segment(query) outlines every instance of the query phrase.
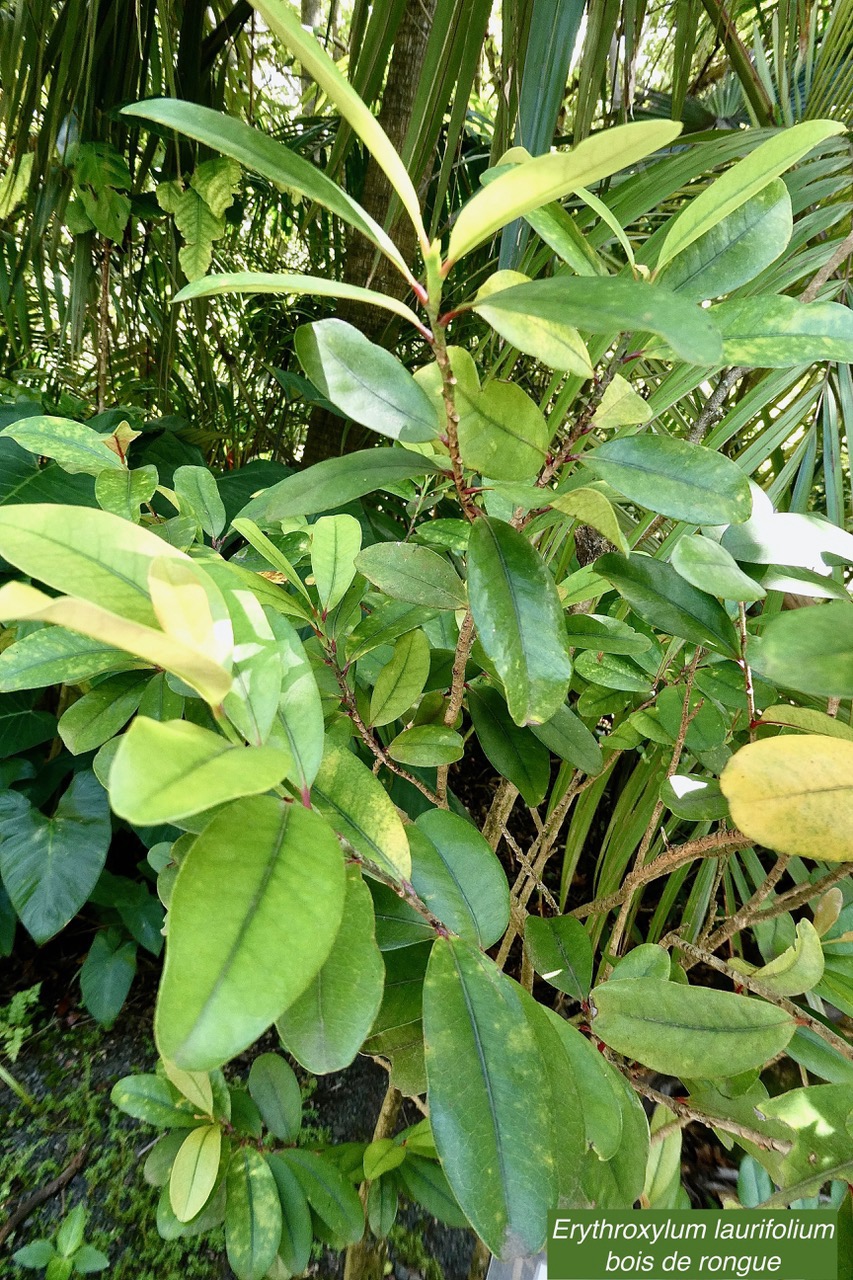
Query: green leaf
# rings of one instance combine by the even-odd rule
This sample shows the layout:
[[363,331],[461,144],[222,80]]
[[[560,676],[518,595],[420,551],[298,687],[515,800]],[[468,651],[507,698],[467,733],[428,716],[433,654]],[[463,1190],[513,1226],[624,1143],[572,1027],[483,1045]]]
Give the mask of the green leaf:
[[429,1214],[448,1226],[468,1229],[469,1225],[467,1218],[459,1206],[440,1164],[435,1160],[424,1158],[418,1155],[409,1155],[400,1168],[399,1176],[410,1198],[425,1209]]
[[120,931],[107,930],[97,933],[80,971],[81,992],[84,1006],[99,1023],[108,1030],[113,1026],[125,1002],[135,975],[137,947],[135,942],[122,939]]
[[624,553],[628,554],[628,545],[619,525],[617,515],[608,499],[596,489],[584,487],[560,494],[552,494],[546,491],[549,503],[553,508],[570,516],[580,523],[589,525],[603,535],[611,543]]
[[577,613],[567,615],[567,635],[570,646],[602,653],[611,653],[629,656],[647,654],[652,644],[650,637],[619,620],[607,615]]
[[617,373],[609,383],[591,421],[601,431],[625,425],[643,424],[652,418],[653,414],[648,402],[634,390],[630,383]]
[[1,434],[14,440],[23,448],[35,455],[54,459],[63,470],[71,474],[87,474],[96,476],[105,470],[125,472],[125,465],[106,442],[107,438],[87,425],[59,417],[37,415],[22,419],[5,428]]
[[575,656],[575,671],[585,680],[602,687],[617,690],[637,692],[648,698],[652,691],[652,679],[649,675],[628,658],[610,653],[586,650]]
[[302,1099],[298,1081],[291,1067],[279,1054],[265,1053],[254,1059],[248,1076],[248,1091],[257,1106],[264,1123],[273,1136],[284,1142],[291,1143],[296,1141],[301,1127],[302,1115]]
[[478,1234],[498,1257],[509,1259],[541,1249],[547,1233],[547,1215],[556,1200],[556,1165],[552,1144],[548,1081],[539,1047],[515,985],[479,950],[460,940],[438,938],[433,947],[424,987],[424,1022],[431,1125],[443,1168],[458,1202]]
[[569,152],[554,152],[524,161],[498,176],[463,206],[453,226],[447,253],[447,268],[513,220],[625,168],[673,141],[681,131],[680,124],[667,121],[650,121],[617,127],[583,140]]
[[580,921],[568,915],[544,919],[529,914],[525,922],[524,943],[534,970],[550,984],[577,1001],[585,1000],[589,994],[592,979],[593,959],[592,945],[588,934]]
[[822,979],[824,972],[824,956],[819,935],[813,924],[806,918],[797,922],[795,942],[767,964],[757,968],[745,961],[733,960],[731,964],[757,979],[768,992],[783,997],[799,995],[812,990]]
[[792,1147],[785,1156],[773,1158],[772,1170],[774,1181],[790,1191],[796,1188],[796,1197],[817,1195],[825,1182],[836,1177],[850,1183],[853,1172],[850,1139],[850,1101],[849,1086],[841,1084],[822,1084],[791,1090],[776,1097],[767,1099],[766,1115],[773,1120],[783,1122],[796,1137]]
[[325,1074],[343,1069],[352,1062],[370,1031],[382,1000],[385,969],[375,938],[375,925],[372,899],[358,868],[347,868],[347,891],[342,922],[331,951],[323,966],[301,996],[285,1010],[276,1024],[284,1046],[301,1065],[314,1074]]
[[749,661],[756,671],[775,684],[818,696],[835,696],[844,698],[853,696],[853,605],[847,602],[832,601],[817,607],[789,611],[773,616],[763,630],[761,636],[750,640],[748,651]]
[[282,1211],[282,1233],[278,1248],[278,1255],[290,1275],[301,1275],[307,1268],[314,1236],[307,1199],[296,1176],[279,1156],[268,1154],[266,1159],[277,1186]]
[[812,708],[798,707],[785,704],[777,704],[764,709],[758,723],[779,725],[797,730],[804,733],[821,734],[853,741],[853,728],[837,718]]
[[282,780],[287,770],[288,756],[272,748],[235,746],[218,734],[186,721],[159,722],[139,716],[124,736],[110,770],[109,783],[111,804],[118,815],[137,825],[153,825],[180,820],[242,796],[256,795],[268,791]]
[[464,740],[457,731],[442,725],[428,724],[414,726],[399,733],[388,746],[388,755],[400,763],[416,767],[430,767],[450,764],[462,759],[464,752]]
[[617,961],[610,980],[625,980],[631,978],[653,978],[659,981],[669,981],[671,969],[669,953],[661,946],[648,943],[633,947],[628,954]]
[[153,99],[124,107],[121,112],[125,116],[149,120],[190,137],[212,149],[230,156],[246,168],[267,178],[280,189],[290,188],[329,209],[350,225],[355,227],[386,254],[406,277],[412,278],[398,250],[377,222],[318,166],[305,160],[292,148],[253,128],[236,117],[185,101],[170,99]]
[[212,1193],[218,1176],[222,1138],[222,1131],[219,1125],[206,1125],[195,1129],[187,1135],[173,1162],[169,1182],[170,1203],[177,1219],[182,1222],[188,1222],[200,1212]]
[[414,825],[407,828],[412,854],[412,882],[418,894],[434,914],[450,929],[473,944],[485,949],[499,940],[509,923],[509,889],[506,876],[497,857],[485,839],[473,825],[457,815],[444,810],[430,809],[418,817]]
[[110,1264],[109,1258],[101,1251],[88,1244],[84,1244],[76,1252],[73,1260],[74,1270],[80,1274],[91,1274],[107,1269]]
[[672,438],[641,435],[611,440],[582,456],[585,465],[632,502],[669,517],[697,524],[717,525],[744,521],[749,517],[752,504],[747,477],[737,465],[714,450]]
[[764,588],[740,569],[733,556],[721,545],[712,539],[698,535],[681,538],[676,545],[671,556],[671,564],[685,580],[700,590],[721,598],[751,603],[763,598],[766,594]]
[[14,1262],[23,1267],[40,1270],[46,1267],[55,1255],[54,1247],[49,1240],[37,1240],[17,1250],[12,1256]]
[[188,1101],[205,1115],[212,1116],[216,1113],[211,1078],[209,1072],[195,1072],[183,1070],[165,1058],[162,1063],[165,1073],[171,1082]]
[[762,296],[753,298],[735,299],[715,305],[709,313],[723,337],[725,363],[765,368],[780,368],[821,361],[853,362],[853,318],[848,307],[835,302],[803,303],[785,295],[772,297]]
[[95,493],[98,504],[102,509],[123,519],[139,523],[141,506],[150,502],[160,481],[156,467],[148,465],[131,470],[126,469],[101,471],[96,478]]
[[380,1138],[369,1143],[364,1153],[363,1162],[365,1180],[372,1181],[400,1166],[406,1158],[406,1149],[390,1138]]
[[588,352],[577,330],[569,325],[551,320],[543,320],[532,317],[519,317],[507,312],[493,312],[488,303],[489,295],[518,283],[526,283],[528,278],[514,271],[498,271],[479,289],[473,309],[494,328],[497,333],[518,350],[529,354],[552,369],[565,371],[584,378],[592,377],[593,371]]
[[[388,601],[379,604],[354,628],[347,639],[346,646],[347,661],[352,662],[383,645],[393,643],[399,636],[425,624],[437,616],[438,611],[397,601]],[[0,653],[0,673],[4,656]]]
[[467,693],[467,704],[476,734],[484,753],[497,772],[515,785],[530,808],[542,803],[550,781],[550,760],[547,747],[529,729],[517,727],[509,715],[504,700],[496,690],[485,686],[470,687]]
[[364,549],[355,560],[358,570],[382,591],[396,599],[440,610],[455,610],[466,607],[465,587],[457,573],[444,557],[428,548],[403,542],[381,542]]
[[123,673],[104,681],[70,705],[60,718],[58,732],[64,744],[72,754],[78,755],[97,748],[121,730],[139,706],[145,689],[145,679],[136,673]]
[[506,690],[509,712],[516,725],[545,723],[565,703],[571,670],[562,611],[554,582],[540,555],[523,535],[502,521],[484,517],[474,522],[469,541],[468,564],[468,586],[471,610],[482,647],[495,666]]
[[661,277],[666,287],[693,301],[701,301],[722,296],[753,279],[783,253],[791,237],[793,227],[791,200],[787,187],[780,179],[774,179],[760,191],[698,237],[665,268]]
[[337,1247],[343,1248],[359,1241],[364,1233],[364,1212],[356,1190],[329,1160],[316,1153],[291,1147],[281,1152],[279,1157],[295,1175],[313,1211],[329,1229]]
[[155,1074],[139,1074],[123,1078],[114,1085],[110,1095],[111,1102],[127,1115],[160,1128],[193,1129],[199,1124],[189,1104],[177,1105],[167,1082]]
[[340,506],[376,490],[395,486],[408,479],[435,473],[440,469],[436,463],[422,455],[403,448],[377,448],[364,450],[323,461],[293,475],[264,490],[244,507],[240,515],[258,522],[271,524],[289,517],[312,514]]
[[237,294],[309,295],[323,297],[342,298],[383,308],[396,314],[420,328],[420,322],[416,314],[404,303],[395,297],[366,288],[324,277],[292,273],[242,272],[228,272],[201,277],[192,281],[175,295],[173,302],[179,303],[200,297]]
[[[258,797],[231,803],[217,813],[191,847],[179,869],[171,899],[165,964],[154,1025],[161,1054],[192,1070],[205,1070],[219,1065],[252,1043],[305,988],[329,953],[342,916],[345,881],[340,847],[328,825],[316,814],[270,797]],[[255,963],[258,953],[266,957],[262,972]],[[234,875],[236,850],[240,875]]]
[[277,713],[267,745],[289,750],[293,763],[287,775],[305,794],[310,789],[321,764],[324,747],[324,731],[322,703],[313,668],[293,627],[283,617],[273,617],[268,614],[284,670],[280,692]]
[[408,844],[402,823],[388,794],[370,770],[356,756],[327,739],[326,751],[312,791],[312,799],[317,808],[361,856],[396,877],[408,878],[411,868]]
[[634,554],[629,559],[609,552],[596,561],[596,571],[614,585],[619,592],[643,619],[669,634],[734,655],[740,651],[734,626],[723,608],[718,602],[685,582],[671,566],[646,556]]
[[494,479],[511,481],[534,476],[544,464],[550,436],[550,431],[543,414],[531,397],[518,385],[500,381],[492,381],[481,391],[471,394],[463,383],[457,383],[456,404],[459,413],[458,438],[461,458],[466,466]]
[[366,1205],[370,1230],[378,1239],[387,1237],[395,1223],[399,1207],[399,1193],[396,1180],[390,1178],[379,1179],[369,1186]]
[[183,466],[174,470],[173,487],[181,503],[181,513],[195,516],[203,531],[213,539],[218,539],[226,525],[226,513],[216,482],[212,474],[205,467]]
[[653,333],[661,337],[679,358],[690,364],[719,365],[722,359],[722,341],[716,327],[703,310],[663,287],[622,277],[577,277],[566,274],[514,286],[490,297],[489,308],[548,321],[576,325],[581,331],[611,335],[621,332]]
[[618,1052],[664,1074],[680,1077],[730,1077],[763,1065],[786,1046],[797,1025],[789,1014],[761,1001],[725,991],[661,981],[655,978],[635,978],[606,983],[593,989],[590,999],[596,1012],[592,1022],[592,1033]]
[[92,772],[77,773],[61,797],[52,817],[48,818],[34,808],[23,794],[13,791],[0,792],[0,870],[7,893],[22,923],[37,943],[41,945],[67,925],[87,901],[103,868],[111,837],[111,827],[106,794]]
[[407,633],[396,642],[392,657],[379,673],[370,699],[369,725],[383,726],[395,720],[411,707],[419,697],[429,676],[430,662],[430,648],[424,632],[416,629]]
[[665,239],[658,258],[658,270],[759,192],[821,142],[839,133],[842,129],[835,121],[811,120],[780,131],[760,145],[692,199],[675,219]]
[[623,1104],[618,1083],[618,1077],[593,1043],[578,1031],[576,1027],[545,1006],[545,1011],[552,1025],[559,1035],[563,1051],[569,1060],[574,1078],[583,1084],[583,1103],[582,1112],[586,1141],[601,1161],[608,1161],[619,1151],[623,1129]]
[[532,732],[549,751],[591,776],[600,772],[603,762],[601,750],[594,736],[579,717],[567,706],[562,706],[549,721],[532,727]]
[[582,1081],[575,1076],[573,1064],[563,1049],[560,1035],[548,1016],[548,1011],[523,989],[518,990],[529,1024],[534,1034],[546,1075],[548,1089],[546,1104],[551,1122],[551,1148],[556,1159],[557,1190],[556,1205],[577,1203],[581,1171],[586,1151],[585,1130],[583,1118]]
[[784,735],[747,744],[728,761],[719,781],[736,825],[758,843],[777,852],[799,855],[831,862],[853,860],[853,742],[821,735]]
[[56,1248],[61,1256],[66,1257],[73,1255],[83,1242],[87,1214],[86,1207],[82,1204],[77,1204],[67,1215],[59,1227],[56,1238]]
[[376,118],[315,39],[301,26],[299,17],[284,0],[257,0],[257,7],[270,28],[294,54],[304,68],[316,81],[362,141],[386,176],[393,190],[397,193],[413,224],[423,250],[427,247],[428,241],[421,218],[417,192],[403,162]]
[[229,1163],[226,1178],[227,1198],[225,1220],[225,1240],[228,1260],[238,1280],[262,1280],[277,1255],[282,1229],[282,1212],[276,1180],[263,1156],[251,1147],[240,1147],[234,1153]]
[[34,698],[27,694],[13,693],[0,696],[0,759],[5,759],[50,740],[55,736],[57,729],[56,717],[48,712],[33,710]]
[[322,609],[327,613],[339,603],[352,583],[356,572],[355,561],[361,549],[362,537],[361,526],[355,518],[346,514],[318,518],[312,527],[311,566]]
[[314,386],[344,415],[382,435],[409,443],[429,441],[438,435],[436,415],[431,400],[401,363],[387,350],[371,342],[352,326],[340,319],[327,319],[302,326],[295,333],[294,346],[301,365]]
[[662,782],[660,794],[661,799],[676,816],[692,821],[718,820],[730,817],[728,804],[716,780],[682,775],[673,775]]

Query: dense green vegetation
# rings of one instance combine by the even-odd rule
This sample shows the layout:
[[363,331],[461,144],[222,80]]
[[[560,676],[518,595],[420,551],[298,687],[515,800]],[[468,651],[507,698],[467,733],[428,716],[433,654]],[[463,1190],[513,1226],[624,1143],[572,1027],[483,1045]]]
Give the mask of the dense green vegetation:
[[[160,1237],[224,1250],[237,1280],[302,1275],[321,1243],[346,1252],[347,1280],[379,1274],[401,1201],[474,1233],[498,1257],[540,1250],[553,1207],[688,1207],[680,1162],[683,1127],[703,1124],[741,1167],[737,1204],[850,1206],[853,979],[853,623],[848,424],[853,412],[847,61],[853,4],[726,13],[715,3],[642,7],[553,3],[435,5],[354,6],[343,67],[332,15],[321,42],[286,0],[257,0],[222,12],[143,5],[128,24],[119,5],[66,2],[61,15],[5,14],[2,133],[10,162],[0,190],[4,377],[0,446],[0,946],[13,956],[19,927],[43,947],[83,914],[93,933],[79,976],[82,1004],[106,1028],[118,1024],[139,963],[163,962],[153,1026],[158,1067],[113,1081],[110,1141],[125,1142],[119,1111],[162,1133],[144,1161]],[[303,1132],[297,1065],[316,1076],[342,1071],[362,1052],[388,1070],[387,1098],[356,1143]],[[18,1256],[57,1280],[101,1245],[74,1216],[52,1244]],[[1,1077],[39,1129],[53,1114],[16,1076],[23,999],[7,1015]],[[84,78],[73,57],[87,35],[93,52]],[[401,1098],[414,1098],[422,1119],[403,1125]],[[37,87],[25,52],[50,68]],[[274,1027],[282,1052],[254,1047]]]

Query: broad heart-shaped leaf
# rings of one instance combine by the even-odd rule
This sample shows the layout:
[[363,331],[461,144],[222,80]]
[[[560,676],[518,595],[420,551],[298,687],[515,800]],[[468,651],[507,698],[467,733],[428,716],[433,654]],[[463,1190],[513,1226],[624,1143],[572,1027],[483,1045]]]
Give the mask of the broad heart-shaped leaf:
[[85,473],[96,476],[105,470],[125,471],[125,467],[115,451],[109,448],[103,435],[86,425],[60,417],[38,416],[22,419],[5,428],[2,435],[13,439],[23,448],[36,455],[53,458],[63,470],[71,474]]
[[135,942],[124,940],[121,930],[110,930],[97,932],[80,971],[80,985],[84,1006],[101,1025],[108,1029],[113,1026],[124,1004],[136,973],[137,946]]
[[179,1221],[188,1222],[199,1213],[212,1193],[217,1179],[222,1141],[222,1130],[218,1124],[199,1126],[188,1134],[176,1156],[170,1173],[169,1192],[172,1209]]
[[[236,801],[220,810],[192,845],[178,871],[170,903],[166,959],[157,1005],[155,1028],[160,1053],[190,1070],[211,1070],[251,1044],[306,987],[328,956],[341,920],[346,887],[341,849],[330,827],[319,815],[271,797],[258,797]],[[257,955],[264,955],[264,966],[258,968]]]
[[517,726],[510,717],[504,700],[496,689],[478,683],[467,691],[467,703],[476,735],[485,755],[500,775],[517,787],[527,805],[533,808],[541,803],[547,790],[550,778],[550,761],[548,748],[531,729]]
[[772,617],[758,638],[750,640],[748,652],[750,662],[756,671],[777,685],[820,696],[853,697],[853,604],[842,601],[831,601],[817,607],[789,611]]
[[564,493],[552,495],[548,493],[548,501],[553,508],[570,516],[581,523],[590,525],[616,546],[623,553],[628,554],[628,545],[619,525],[617,516],[611,504],[602,492],[589,487],[583,487]]
[[364,450],[323,461],[278,482],[254,497],[239,513],[242,517],[270,525],[288,517],[318,513],[340,506],[376,490],[395,486],[407,479],[436,473],[439,469],[437,464],[423,455],[404,448],[384,447]]
[[590,938],[581,922],[570,915],[543,919],[529,914],[525,922],[524,941],[531,962],[536,972],[553,986],[577,1001],[585,1000],[589,993],[592,979],[593,955]]
[[669,565],[649,557],[635,554],[627,558],[611,552],[596,560],[595,571],[611,583],[643,619],[671,635],[735,655],[739,652],[737,635],[731,620],[718,602],[689,584]]
[[550,432],[543,414],[531,397],[519,385],[493,380],[481,391],[472,394],[463,382],[457,383],[456,404],[460,416],[458,431],[460,454],[465,465],[494,479],[515,480],[536,475],[544,464]]
[[511,271],[499,271],[492,276],[478,292],[474,310],[511,345],[535,358],[553,369],[565,371],[584,378],[592,377],[593,372],[589,354],[577,330],[570,325],[531,317],[520,317],[508,312],[493,312],[488,305],[488,295],[518,283],[525,283],[529,279],[520,273]]
[[646,977],[607,982],[593,989],[590,1000],[596,1012],[592,1022],[592,1033],[618,1052],[664,1074],[680,1077],[730,1077],[763,1065],[783,1049],[793,1035],[796,1025],[792,1016],[766,1002],[729,992],[697,986],[688,986]]
[[483,517],[475,522],[469,539],[468,560],[468,586],[470,607],[483,649],[494,664],[505,687],[510,715],[517,725],[545,723],[564,705],[572,669],[565,636],[565,623],[555,584],[539,553],[524,536],[504,521]]
[[277,1028],[286,1049],[308,1071],[319,1075],[341,1070],[352,1062],[370,1031],[382,1000],[385,968],[375,940],[375,925],[372,899],[357,867],[352,866],[347,869],[347,891],[342,922],[328,958],[301,996],[286,1009],[277,1022]]
[[728,762],[719,780],[736,825],[755,841],[780,853],[795,854],[830,862],[853,860],[853,742],[821,735],[806,735],[772,737],[745,745]]
[[683,578],[697,588],[720,598],[754,603],[766,595],[764,588],[740,569],[735,559],[723,546],[712,539],[698,535],[681,538],[674,548],[671,559],[672,565]]
[[774,179],[767,186],[704,233],[668,264],[661,277],[666,287],[693,301],[701,301],[727,294],[755,277],[784,251],[790,239],[793,227],[791,201],[787,188],[780,179]]
[[122,739],[109,773],[110,801],[115,812],[133,824],[146,825],[174,822],[234,799],[267,791],[280,782],[287,771],[290,757],[272,748],[235,746],[218,734],[186,721],[161,722],[138,716]]
[[76,774],[61,797],[52,818],[44,817],[20,792],[8,791],[0,794],[0,871],[6,891],[22,923],[37,943],[41,945],[67,925],[87,901],[103,869],[111,836],[111,827],[106,793],[91,771]]
[[744,521],[750,516],[752,501],[747,477],[737,465],[714,450],[672,438],[647,435],[636,435],[608,441],[583,456],[583,461],[588,468],[631,501],[673,519],[708,525],[728,524]]
[[410,708],[421,694],[428,678],[430,667],[430,651],[429,644],[423,631],[416,629],[405,634],[396,642],[391,660],[380,670],[370,700],[369,724],[379,726],[388,725]]
[[723,337],[725,363],[766,368],[784,368],[802,363],[822,361],[853,362],[853,317],[846,306],[833,302],[805,304],[785,295],[730,300],[713,307],[709,313]]
[[302,326],[296,331],[294,346],[301,365],[314,386],[344,415],[382,435],[410,443],[424,442],[435,438],[438,433],[436,416],[431,400],[401,363],[388,351],[371,342],[352,326],[341,320],[332,318]]
[[312,529],[311,566],[321,605],[325,612],[333,609],[341,600],[351,584],[356,572],[355,560],[361,548],[362,538],[361,526],[355,518],[345,513],[322,517],[315,522]]
[[312,801],[340,835],[352,845],[359,855],[397,878],[408,878],[411,871],[411,862],[404,828],[390,797],[368,767],[351,752],[334,744],[331,739],[327,739],[326,751],[312,790]]
[[251,1147],[243,1146],[234,1151],[228,1165],[226,1180],[225,1242],[228,1260],[238,1280],[262,1280],[275,1260],[282,1231],[282,1212],[276,1180],[263,1155]]
[[821,142],[842,131],[836,122],[824,120],[810,120],[780,131],[738,162],[687,204],[674,221],[667,235],[658,258],[658,270],[764,188]]
[[246,168],[267,178],[279,188],[289,187],[331,210],[350,225],[358,229],[390,258],[405,276],[412,278],[400,254],[387,235],[365,210],[317,166],[304,160],[296,151],[233,116],[185,101],[170,99],[153,99],[122,108],[122,115],[151,121],[178,132],[238,161]]
[[466,607],[465,587],[455,570],[444,557],[428,548],[403,542],[380,542],[364,549],[355,560],[358,570],[382,591],[396,599],[426,607],[449,611]]
[[414,825],[407,828],[412,854],[412,882],[419,895],[437,917],[454,932],[484,949],[494,944],[502,935],[509,921],[509,888],[505,872],[488,843],[472,824],[455,814],[440,809],[430,809],[418,817]]
[[151,532],[104,511],[52,504],[8,505],[0,510],[0,554],[24,573],[64,593],[82,598],[134,621],[153,626],[156,620],[149,596],[148,575],[152,561],[160,556],[184,560],[184,554]]
[[302,1118],[302,1099],[298,1081],[292,1068],[279,1054],[265,1053],[254,1059],[248,1076],[248,1090],[260,1113],[265,1125],[275,1137],[284,1142],[295,1142],[300,1131]]
[[559,275],[514,286],[490,297],[489,306],[492,311],[502,310],[523,316],[529,314],[540,319],[576,325],[582,332],[613,334],[621,332],[652,333],[661,336],[682,361],[699,365],[715,365],[721,363],[723,351],[719,331],[703,310],[663,287],[620,277],[578,277],[567,274]]
[[505,1260],[539,1251],[547,1234],[547,1215],[557,1198],[557,1167],[553,1150],[548,1081],[539,1048],[516,986],[478,949],[460,940],[439,938],[433,946],[424,987],[424,1027],[431,1126],[445,1174],[463,1211],[492,1252]]
[[362,287],[323,277],[292,273],[231,272],[204,276],[183,287],[172,301],[179,303],[195,298],[227,294],[253,294],[298,295],[303,294],[347,299],[384,308],[419,326],[418,317],[407,305],[395,297]]
[[5,759],[49,740],[55,736],[57,729],[56,717],[45,711],[37,711],[33,709],[34,696],[26,693],[0,694],[0,759]]
[[524,161],[498,176],[464,206],[454,224],[448,247],[446,269],[511,221],[632,164],[673,141],[681,131],[680,124],[667,121],[647,121],[617,127],[583,140],[569,152],[554,152]]

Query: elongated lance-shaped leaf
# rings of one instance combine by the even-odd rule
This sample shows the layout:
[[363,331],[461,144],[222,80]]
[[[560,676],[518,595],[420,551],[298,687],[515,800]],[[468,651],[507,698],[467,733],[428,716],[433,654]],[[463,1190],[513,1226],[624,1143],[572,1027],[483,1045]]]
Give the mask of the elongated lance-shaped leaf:
[[315,39],[303,27],[287,0],[250,0],[253,5],[262,15],[270,28],[295,55],[304,69],[313,77],[361,139],[387,177],[409,215],[423,249],[427,249],[429,244],[422,220],[417,192],[401,158],[373,114]]
[[365,210],[320,169],[306,161],[287,146],[233,117],[193,103],[163,98],[130,105],[122,109],[124,115],[147,120],[176,131],[237,160],[248,169],[283,187],[290,187],[327,208],[364,234],[387,256],[411,283],[413,278],[398,249],[383,230]]
[[394,297],[366,288],[320,277],[291,273],[232,272],[205,276],[186,285],[172,300],[176,303],[187,301],[193,298],[227,294],[259,293],[270,294],[303,294],[342,298],[370,304],[393,312],[422,329],[421,323],[417,316],[406,304]]
[[455,222],[449,242],[445,272],[463,256],[508,223],[521,216],[632,164],[673,141],[681,131],[681,123],[669,121],[650,121],[620,126],[585,140],[569,152],[556,152],[534,158],[516,166],[499,176],[464,206]]

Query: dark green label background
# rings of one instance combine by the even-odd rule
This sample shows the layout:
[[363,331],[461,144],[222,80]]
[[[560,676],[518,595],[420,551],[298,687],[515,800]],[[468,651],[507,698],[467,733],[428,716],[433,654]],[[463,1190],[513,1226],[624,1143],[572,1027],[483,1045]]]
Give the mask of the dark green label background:
[[[653,1210],[627,1211],[568,1210],[551,1216],[548,1243],[548,1280],[668,1280],[669,1276],[687,1280],[752,1280],[759,1277],[781,1280],[838,1280],[838,1222],[835,1210],[734,1210],[726,1211]],[[799,1223],[804,1233],[816,1232],[815,1239],[758,1237],[758,1226],[779,1228]],[[751,1239],[717,1238],[716,1230],[732,1228],[743,1231],[754,1227],[757,1235]],[[635,1238],[623,1238],[623,1229]],[[650,1237],[639,1234],[648,1227]],[[657,1241],[653,1235],[662,1227]],[[778,1268],[771,1260],[779,1259]]]

